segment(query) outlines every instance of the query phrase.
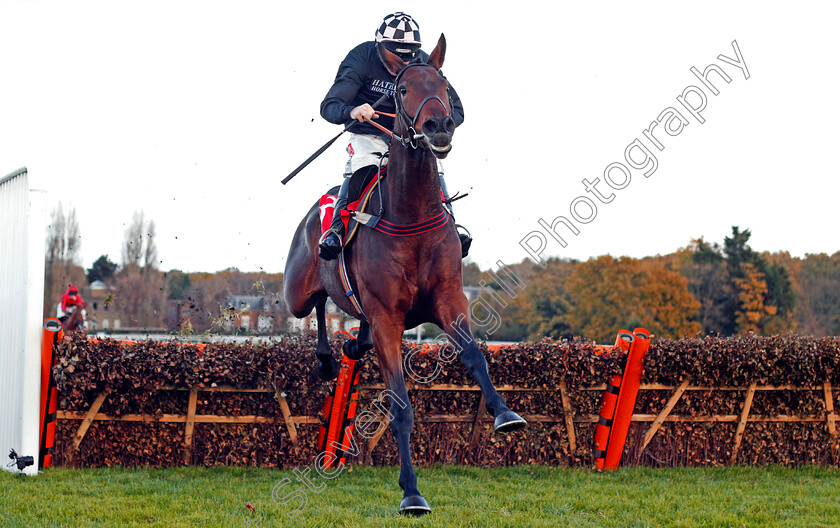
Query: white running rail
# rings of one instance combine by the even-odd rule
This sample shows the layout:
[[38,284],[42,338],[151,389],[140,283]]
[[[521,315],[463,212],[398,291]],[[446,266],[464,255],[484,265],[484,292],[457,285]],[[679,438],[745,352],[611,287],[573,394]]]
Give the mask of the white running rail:
[[46,191],[31,190],[26,167],[0,178],[0,467],[17,473],[17,467],[7,467],[9,449],[15,449],[19,456],[33,456],[36,463],[23,471],[27,474],[36,476],[39,454],[40,394],[40,349],[42,336],[45,256],[46,212]]

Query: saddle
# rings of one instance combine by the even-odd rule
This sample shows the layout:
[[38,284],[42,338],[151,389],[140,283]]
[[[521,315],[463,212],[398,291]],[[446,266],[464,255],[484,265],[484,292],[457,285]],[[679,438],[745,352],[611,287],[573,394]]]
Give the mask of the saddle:
[[[348,203],[347,208],[339,211],[344,225],[344,238],[341,243],[346,248],[354,237],[360,223],[366,225],[376,225],[381,215],[382,204],[381,193],[374,193],[378,188],[379,182],[385,175],[387,166],[383,166],[365,187],[357,200]],[[319,215],[321,222],[322,234],[330,228],[335,214],[335,205],[339,197],[331,192],[336,192],[338,188],[333,188],[330,193],[324,194],[319,200]],[[374,216],[365,211],[372,210],[378,205],[378,215]]]

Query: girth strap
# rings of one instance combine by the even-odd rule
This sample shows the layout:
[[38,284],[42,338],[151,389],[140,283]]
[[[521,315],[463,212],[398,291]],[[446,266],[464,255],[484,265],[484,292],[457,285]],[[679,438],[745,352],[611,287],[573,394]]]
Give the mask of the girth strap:
[[446,210],[442,209],[440,213],[424,221],[413,224],[397,224],[381,219],[373,226],[373,229],[388,235],[400,237],[417,235],[435,230],[447,224],[449,216]]

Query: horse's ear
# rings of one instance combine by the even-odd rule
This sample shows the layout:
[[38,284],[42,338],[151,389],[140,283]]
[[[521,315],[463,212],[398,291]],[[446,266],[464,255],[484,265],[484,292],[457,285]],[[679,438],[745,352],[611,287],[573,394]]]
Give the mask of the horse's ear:
[[440,37],[436,46],[430,55],[427,63],[439,71],[442,66],[444,61],[446,48],[446,41],[443,32]]
[[379,56],[383,64],[391,75],[396,77],[399,72],[408,64],[397,55],[389,51],[383,45],[377,45]]

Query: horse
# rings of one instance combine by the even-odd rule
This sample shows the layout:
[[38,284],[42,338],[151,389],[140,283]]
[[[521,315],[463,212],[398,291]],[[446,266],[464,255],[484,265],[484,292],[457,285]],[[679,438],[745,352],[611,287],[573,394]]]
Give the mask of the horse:
[[69,311],[62,323],[63,332],[68,332],[82,330],[84,329],[84,317],[82,308],[78,307],[73,307],[73,309]]
[[[339,368],[327,340],[325,320],[325,304],[328,296],[346,313],[361,320],[358,338],[344,343],[344,353],[352,359],[358,359],[374,346],[390,400],[390,426],[398,445],[400,457],[399,485],[404,492],[399,508],[399,513],[421,515],[432,510],[419,490],[412,463],[409,439],[414,421],[414,413],[409,401],[402,365],[401,347],[403,331],[429,321],[443,329],[468,371],[480,387],[497,432],[511,432],[525,427],[527,422],[509,408],[490,380],[486,360],[472,337],[467,299],[463,291],[460,241],[451,217],[444,228],[410,236],[390,236],[375,230],[360,227],[351,246],[344,248],[344,258],[349,267],[350,283],[360,303],[361,311],[356,309],[343,288],[337,260],[327,261],[319,258],[317,244],[321,231],[317,202],[297,227],[285,266],[284,299],[294,317],[303,318],[316,309],[318,336],[316,352],[317,366],[322,377],[333,380]],[[446,79],[439,72],[445,58],[446,38],[442,35],[426,63],[406,63],[398,56],[382,49],[383,62],[395,79],[394,99],[396,110],[386,176],[379,183],[384,208],[381,221],[391,226],[417,225],[442,213],[443,209],[436,159],[442,159],[450,152],[455,125],[450,113]]]

